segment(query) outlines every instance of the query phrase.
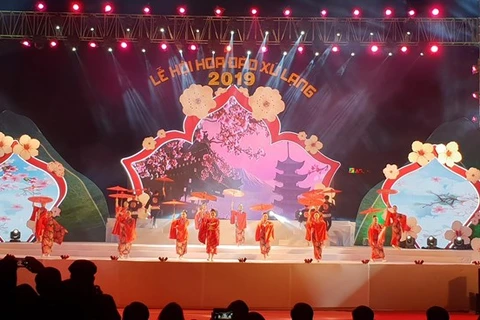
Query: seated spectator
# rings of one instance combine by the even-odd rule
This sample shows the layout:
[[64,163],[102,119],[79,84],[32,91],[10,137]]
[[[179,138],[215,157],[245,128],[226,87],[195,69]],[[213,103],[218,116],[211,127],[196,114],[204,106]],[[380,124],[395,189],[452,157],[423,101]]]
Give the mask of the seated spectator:
[[248,317],[247,315],[247,320],[265,320],[265,319],[260,313],[256,312],[249,312]]
[[22,284],[17,286],[15,292],[15,315],[14,319],[34,319],[39,309],[39,297],[35,291],[30,285],[26,284]]
[[36,289],[42,300],[44,302],[52,303],[56,302],[58,297],[59,297],[62,283],[61,272],[55,268],[51,267],[47,267],[39,271],[39,272],[35,277]]
[[355,320],[374,320],[374,313],[372,309],[366,306],[357,306],[352,312],[352,319]]
[[309,304],[305,303],[297,303],[291,310],[290,315],[292,320],[313,320],[314,315],[314,311],[313,309]]
[[158,320],[185,320],[182,307],[178,304],[173,302],[168,304],[162,309],[162,310],[158,318]]
[[123,320],[148,320],[150,316],[148,307],[144,304],[140,302],[132,302],[132,303],[125,307],[123,314]]
[[233,312],[233,319],[236,320],[242,320],[247,318],[249,312],[249,308],[247,304],[242,300],[238,300],[231,302],[227,309]]
[[426,311],[427,320],[449,320],[449,314],[447,310],[441,307],[437,306],[432,306]]

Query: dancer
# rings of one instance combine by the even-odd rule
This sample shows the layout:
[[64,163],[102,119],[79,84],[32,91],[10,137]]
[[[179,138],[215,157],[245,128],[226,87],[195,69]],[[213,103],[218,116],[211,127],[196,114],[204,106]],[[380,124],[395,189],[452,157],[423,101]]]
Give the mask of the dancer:
[[406,225],[406,216],[397,212],[397,206],[395,205],[392,207],[388,208],[384,225],[386,227],[392,227],[391,246],[398,249],[399,249],[400,241],[402,233]]
[[196,213],[194,218],[195,224],[195,229],[198,230],[198,241],[204,244],[206,240],[206,224],[204,223],[210,216],[211,215],[207,212],[207,208],[206,204],[202,204],[198,209]]
[[165,189],[164,187],[161,194],[159,190],[155,190],[145,206],[146,211],[147,210],[151,207],[151,214],[150,212],[152,219],[152,228],[157,228],[156,222],[157,218],[159,218],[161,214],[161,209],[160,204],[164,201],[166,196]]
[[62,243],[66,233],[69,232],[54,219],[54,218],[60,215],[60,208],[53,208],[52,211],[45,210],[41,210],[41,211],[38,217],[36,229],[36,237],[37,241],[41,242],[42,256],[46,257],[50,256],[54,242],[58,244]]
[[187,251],[188,233],[189,220],[187,218],[187,211],[183,210],[179,218],[180,219],[176,219],[174,214],[170,230],[170,239],[176,240],[176,252],[181,260]]
[[237,246],[244,244],[245,240],[245,231],[247,223],[247,218],[246,214],[243,210],[243,206],[244,205],[240,204],[237,211],[236,212],[233,208],[233,202],[232,202],[230,223],[235,225],[236,230],[235,235],[235,239]]
[[39,218],[40,214],[47,210],[45,207],[46,203],[44,202],[40,203],[40,207],[35,206],[35,204],[33,201],[32,206],[33,208],[32,213],[30,218],[27,222],[27,227],[31,229],[33,234],[30,238],[34,237],[35,237],[35,242],[40,242],[40,241],[37,236],[37,231],[39,222]]
[[136,237],[136,220],[131,216],[131,212],[128,210],[129,206],[129,202],[125,202],[122,208],[119,207],[116,214],[116,221],[112,233],[118,236],[118,240],[119,242],[118,246],[119,258],[128,258],[131,250],[132,244]]
[[369,244],[372,250],[371,255],[371,261],[380,260],[385,260],[385,255],[383,247],[384,242],[385,238],[385,227],[383,227],[378,223],[378,219],[376,215],[373,216],[373,221],[369,228],[368,232],[368,236]]
[[327,231],[329,231],[331,227],[332,223],[332,212],[335,207],[335,206],[334,202],[330,200],[330,196],[326,195],[324,197],[324,203],[320,206],[320,210],[327,225]]
[[260,247],[261,253],[264,257],[265,260],[269,254],[271,248],[270,241],[274,239],[274,226],[272,222],[268,220],[268,213],[264,213],[261,220],[257,226],[255,239],[260,242]]
[[138,196],[135,196],[135,198],[129,201],[128,204],[129,204],[128,209],[132,218],[136,220],[137,220],[139,215],[137,211],[143,207],[141,202],[138,200]]
[[309,226],[309,232],[307,235],[307,241],[311,241],[313,245],[314,252],[314,256],[318,263],[322,258],[322,252],[324,244],[328,237],[327,230],[327,225],[321,214],[317,211],[309,211],[313,214],[307,223]]
[[306,219],[305,227],[306,231],[305,239],[307,240],[307,245],[310,246],[312,225],[311,224],[311,220],[316,212],[317,213],[319,212],[314,208],[316,207],[311,207],[304,215]]
[[210,217],[202,219],[203,228],[206,230],[205,235],[205,242],[203,242],[206,246],[206,251],[208,254],[208,261],[213,261],[213,257],[217,252],[217,246],[219,245],[220,237],[220,223],[217,217],[217,210],[211,209],[210,213]]

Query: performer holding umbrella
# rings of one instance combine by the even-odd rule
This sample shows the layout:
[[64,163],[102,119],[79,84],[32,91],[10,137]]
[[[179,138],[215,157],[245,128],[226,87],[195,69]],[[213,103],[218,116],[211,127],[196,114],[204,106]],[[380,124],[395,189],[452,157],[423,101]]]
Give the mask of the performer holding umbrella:
[[112,231],[112,233],[118,237],[118,250],[120,258],[128,258],[130,253],[131,249],[133,243],[136,238],[136,223],[135,219],[131,216],[131,212],[129,210],[129,202],[126,200],[133,197],[133,195],[125,194],[112,194],[108,196],[117,200],[124,199],[123,206],[117,206],[116,211],[116,221]]
[[[238,247],[239,246],[245,243],[245,231],[247,224],[247,214],[244,212],[242,203],[238,205],[238,211],[234,210],[234,203],[232,200],[231,209],[230,223],[235,225],[236,232],[235,233],[235,241]],[[234,189],[227,189],[223,191],[224,196],[225,195],[231,196],[235,198],[239,198],[244,196],[244,192]]]
[[255,240],[260,243],[260,249],[261,253],[264,257],[265,260],[269,254],[271,247],[270,243],[274,238],[274,226],[272,222],[268,220],[269,215],[267,211],[273,209],[274,206],[270,204],[260,204],[251,207],[251,210],[258,211],[262,211],[264,212],[260,221],[257,226],[255,236]]

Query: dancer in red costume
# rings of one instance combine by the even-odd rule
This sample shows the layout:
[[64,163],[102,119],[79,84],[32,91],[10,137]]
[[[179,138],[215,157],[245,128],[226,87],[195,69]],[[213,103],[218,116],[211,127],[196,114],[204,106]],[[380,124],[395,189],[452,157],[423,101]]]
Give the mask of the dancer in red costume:
[[170,230],[170,239],[176,240],[176,252],[180,259],[187,253],[188,231],[189,221],[187,218],[187,211],[183,210],[179,218],[180,219],[175,219],[175,215],[173,218]]
[[208,255],[208,261],[213,261],[213,257],[217,252],[217,248],[219,244],[220,238],[220,223],[217,217],[217,210],[211,209],[210,213],[210,217],[202,219],[202,225],[199,230],[205,230],[205,241],[201,242],[206,245],[206,251]]
[[128,258],[130,253],[133,241],[136,239],[136,220],[131,216],[131,212],[128,210],[129,206],[129,202],[124,202],[123,207],[116,207],[116,221],[112,233],[113,234],[118,236],[119,243],[118,246],[118,250],[120,258]]
[[[30,218],[27,222],[27,227],[31,229],[33,234],[34,235],[29,238],[35,237],[35,242],[40,242],[37,231],[38,230],[39,218],[40,214],[47,211],[45,207],[46,203],[42,202],[40,207],[35,206],[35,203],[32,203],[33,208],[32,213]],[[30,238],[29,241],[31,240]]]
[[315,211],[307,223],[309,226],[310,233],[308,235],[307,240],[312,241],[313,247],[313,254],[318,263],[322,258],[322,253],[325,242],[328,238],[327,231],[327,224],[323,218],[321,212]]
[[402,214],[397,212],[397,206],[395,205],[392,207],[387,209],[387,213],[384,226],[387,227],[392,227],[391,246],[397,248],[399,248],[400,241],[403,230],[404,231],[406,224],[406,216]]
[[306,220],[305,226],[306,232],[305,238],[307,241],[307,245],[310,246],[311,238],[311,224],[310,222],[316,212],[319,212],[314,208],[316,207],[311,207],[308,211],[304,213],[304,216]]
[[385,260],[385,255],[383,247],[385,238],[385,227],[382,227],[378,222],[378,218],[374,214],[373,221],[369,228],[368,232],[368,236],[369,244],[372,250],[371,255],[371,261],[380,260]]
[[236,231],[235,232],[235,239],[237,246],[239,246],[245,242],[245,231],[247,223],[247,216],[245,212],[243,210],[243,206],[244,205],[240,204],[237,212],[233,208],[233,203],[232,203],[230,224],[235,224]]
[[53,208],[52,211],[45,210],[41,210],[38,216],[36,228],[36,236],[37,242],[41,242],[42,256],[50,256],[52,251],[53,243],[61,244],[65,236],[68,232],[65,228],[58,223],[54,218],[60,215],[60,208]]
[[261,253],[264,257],[266,259],[269,254],[271,247],[270,243],[274,238],[274,226],[272,222],[268,220],[268,213],[264,213],[261,220],[257,226],[255,239],[260,242],[260,247]]

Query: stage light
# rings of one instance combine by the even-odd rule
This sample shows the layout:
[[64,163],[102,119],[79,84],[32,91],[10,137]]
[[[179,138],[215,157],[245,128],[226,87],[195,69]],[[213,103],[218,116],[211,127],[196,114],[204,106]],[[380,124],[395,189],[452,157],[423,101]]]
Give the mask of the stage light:
[[475,99],[479,99],[479,92],[474,92],[473,94],[472,92],[472,97]]
[[197,50],[197,46],[195,44],[191,44],[190,46],[189,44],[189,48],[192,52],[193,51]]
[[10,242],[21,242],[20,240],[21,236],[21,232],[17,229],[15,229],[10,232]]
[[411,35],[411,32],[409,31],[408,30],[406,34],[409,36]]
[[401,52],[406,53],[408,50],[407,46],[402,46],[401,48]]
[[305,31],[301,31],[301,33],[300,33],[302,36],[305,35]]
[[211,55],[215,55],[216,52],[214,51],[210,52],[213,54]]
[[390,17],[393,13],[394,12],[390,9],[386,9],[385,12],[385,16]]
[[216,7],[214,10],[214,12],[216,16],[220,16],[224,13],[225,9],[220,7]]
[[198,29],[195,30],[196,33],[200,33],[200,30]]
[[332,49],[333,52],[339,52],[339,47],[337,46],[333,46]]
[[388,54],[389,57],[393,56],[393,54],[394,53],[390,52]]
[[411,17],[415,16],[416,13],[415,10],[412,9],[408,11],[408,15]]
[[350,55],[352,56],[350,57],[354,57],[355,55],[355,53],[353,51]]
[[108,52],[113,52],[113,49],[112,48],[108,48]]
[[165,31],[165,29],[164,28],[160,28],[160,32],[164,33]]
[[439,47],[435,45],[433,45],[430,47],[430,51],[433,53],[437,53],[439,51]]
[[479,72],[478,66],[477,65],[473,65],[472,68],[472,75],[478,74]]
[[328,12],[326,12],[328,11],[324,9],[323,11],[322,9],[320,13],[322,17],[326,17]]
[[405,243],[405,247],[408,249],[415,249],[415,239],[413,237],[409,236],[407,236]]
[[375,34],[372,32],[370,32],[370,36],[373,36]]
[[57,47],[58,43],[56,42],[58,41],[52,40],[49,42],[49,46],[52,48],[53,48]]
[[453,249],[456,250],[461,250],[466,248],[463,238],[459,237],[456,237],[453,242]]
[[292,12],[291,9],[287,8],[285,8],[283,12],[283,13],[285,17],[289,17],[290,16]]
[[164,51],[166,51],[168,47],[166,43],[162,43],[160,46],[160,48]]
[[420,56],[424,56],[424,53],[422,52],[421,51]]
[[146,49],[143,48],[141,49],[142,53],[146,53]]
[[94,48],[98,47],[96,46],[98,45],[94,42],[89,42],[88,46],[89,44],[89,47]]
[[266,46],[262,46],[261,48],[261,52],[264,53],[268,51],[266,50],[268,50]]
[[374,53],[378,52],[379,48],[377,45],[372,45],[374,46],[371,46],[370,50]]
[[61,28],[61,27],[57,25],[55,28],[57,29],[55,30],[60,30]]
[[247,52],[247,55],[251,55],[251,51],[249,49]]
[[265,34],[265,36],[268,36],[269,35],[269,31],[266,31]]
[[358,9],[356,9],[353,11],[353,15],[356,17],[358,17],[360,14],[360,10]]
[[336,36],[339,37],[341,36],[341,33],[337,33]]
[[26,40],[22,41],[21,44],[25,47],[31,47],[31,45],[30,41]]
[[230,33],[233,37],[234,33],[235,35],[235,31],[231,30]]
[[180,48],[179,52],[182,56],[183,54],[183,50],[181,49]]
[[75,13],[76,12],[80,11],[80,7],[81,8],[79,4],[77,3],[73,3],[72,5],[72,9]]
[[285,56],[288,54],[285,50],[283,53],[284,57]]
[[231,45],[227,45],[225,49],[226,52],[230,52],[232,50],[232,46]]
[[151,12],[151,11],[150,7],[146,6],[143,8],[143,13],[146,14],[150,14]]
[[113,9],[112,5],[108,4],[107,3],[104,7],[104,12],[106,13],[110,13],[114,10]]
[[77,51],[77,48],[76,47],[72,47],[72,51],[75,52]]
[[440,249],[437,246],[437,239],[433,236],[429,236],[427,239],[427,247],[423,247],[422,249]]
[[95,30],[92,26],[90,29],[91,32],[94,32]]
[[186,7],[182,6],[181,6],[177,8],[178,13],[181,15],[187,14],[186,13]]
[[46,8],[46,7],[45,3],[41,2],[38,2],[36,5],[36,10],[41,11],[45,10]]
[[437,8],[433,8],[431,11],[431,14],[434,16],[438,16],[440,12],[441,11]]
[[258,9],[254,8],[253,7],[250,11],[251,15],[255,15],[254,16],[258,14]]
[[304,49],[304,47],[303,46],[299,46],[297,50],[298,50],[299,53],[303,53]]
[[315,52],[315,56],[319,56],[321,54],[319,52]]
[[123,40],[120,44],[121,48],[126,49],[128,47],[128,43],[124,41]]

